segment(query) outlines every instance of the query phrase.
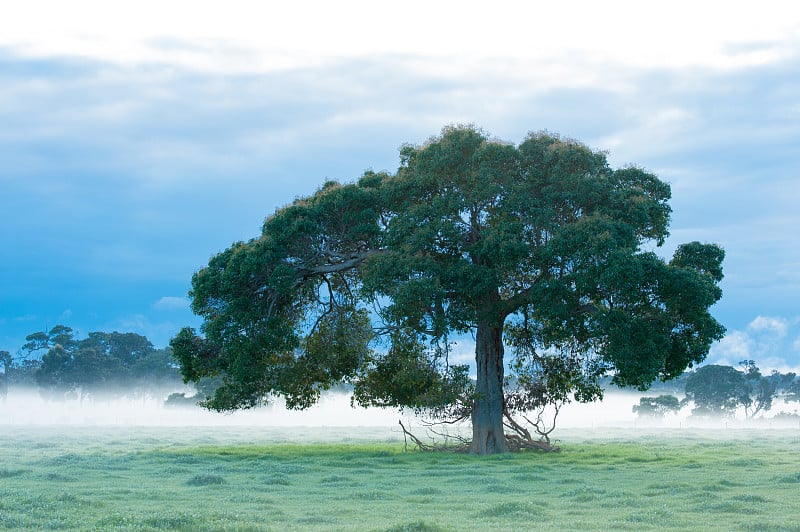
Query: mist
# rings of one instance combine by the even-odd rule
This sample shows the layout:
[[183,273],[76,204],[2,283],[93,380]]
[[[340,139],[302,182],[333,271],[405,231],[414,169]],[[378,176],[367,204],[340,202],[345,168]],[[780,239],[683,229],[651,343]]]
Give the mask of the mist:
[[[230,413],[213,412],[196,406],[172,407],[163,405],[166,395],[134,399],[128,398],[47,400],[40,395],[36,389],[11,389],[5,401],[0,401],[0,426],[68,426],[209,427],[387,427],[398,427],[398,419],[413,425],[418,421],[410,413],[391,408],[364,408],[351,406],[349,395],[344,393],[329,393],[324,395],[318,404],[306,410],[296,411],[286,409],[281,400],[258,408]],[[766,416],[747,420],[741,412],[736,418],[698,418],[690,415],[690,408],[686,407],[676,414],[668,414],[661,419],[637,416],[632,410],[644,394],[621,391],[608,391],[602,401],[587,404],[571,403],[562,408],[557,419],[556,436],[559,429],[672,429],[695,428],[722,429],[751,428],[800,428],[800,418],[776,419],[771,417],[780,412],[797,412],[798,404],[777,400]]]

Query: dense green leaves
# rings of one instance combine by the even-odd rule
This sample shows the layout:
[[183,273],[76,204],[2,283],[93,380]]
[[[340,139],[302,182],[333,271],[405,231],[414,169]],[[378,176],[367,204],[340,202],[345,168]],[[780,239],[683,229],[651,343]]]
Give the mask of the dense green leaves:
[[743,407],[747,417],[751,418],[772,408],[773,400],[780,395],[787,401],[793,400],[793,388],[797,387],[796,375],[792,373],[782,374],[776,371],[767,376],[763,375],[754,360],[743,360],[739,364],[744,370],[739,371],[729,366],[710,365],[702,367],[688,376],[686,384],[686,395],[685,402],[694,404],[693,414],[700,416],[714,415],[733,416],[739,407]]
[[[671,378],[704,359],[711,344],[725,332],[708,311],[721,296],[723,250],[712,244],[692,243],[680,246],[670,262],[643,248],[645,244],[661,245],[668,236],[670,186],[642,168],[610,169],[605,154],[549,133],[531,133],[517,146],[493,140],[475,127],[450,126],[421,146],[403,145],[396,174],[367,172],[354,184],[327,183],[311,196],[298,199],[266,219],[260,238],[236,243],[216,256],[192,278],[193,309],[204,318],[201,334],[186,329],[171,342],[187,380],[218,376],[224,383],[206,405],[219,410],[253,406],[273,395],[284,395],[291,406],[304,407],[314,402],[321,391],[343,381],[354,385],[359,403],[435,409],[449,404],[488,400],[481,375],[502,386],[504,366],[509,362],[516,375],[516,405],[531,405],[544,400],[591,400],[599,396],[598,378],[611,372],[617,384],[645,388],[654,380]],[[497,341],[478,348],[478,389],[472,390],[465,368],[448,364],[445,347],[452,335],[482,331]],[[503,361],[503,333],[513,349],[513,361]],[[490,408],[506,409],[502,400]]]
[[656,418],[662,418],[669,413],[675,413],[679,411],[681,407],[680,401],[673,395],[664,394],[656,397],[641,397],[638,405],[633,406],[632,411],[640,416]]
[[[20,349],[21,356],[28,357],[17,364],[10,356],[5,368],[6,377],[18,386],[37,385],[43,395],[54,399],[73,396],[88,397],[132,395],[156,395],[179,383],[174,360],[170,349],[156,349],[148,339],[135,333],[103,332],[91,332],[85,339],[78,339],[70,327],[57,325],[49,331],[33,333],[26,338],[27,342]],[[31,356],[43,351],[40,359]]]
[[417,411],[454,414],[458,417],[464,417],[464,406],[469,400],[468,392],[471,387],[468,376],[468,367],[463,365],[445,366],[441,356],[431,356],[431,351],[415,336],[396,330],[391,336],[391,344],[386,353],[372,358],[365,367],[354,388],[354,400],[363,405],[384,407],[389,406],[409,407]]
[[745,374],[730,366],[714,365],[707,365],[699,368],[687,378],[685,388],[686,396],[685,400],[693,402],[695,406],[693,410],[693,415],[710,415],[733,416],[737,408],[748,403],[749,399],[749,388]]

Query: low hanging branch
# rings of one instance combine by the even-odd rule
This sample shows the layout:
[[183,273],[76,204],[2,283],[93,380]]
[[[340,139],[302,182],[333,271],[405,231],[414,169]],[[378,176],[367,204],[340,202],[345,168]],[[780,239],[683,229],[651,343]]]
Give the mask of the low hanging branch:
[[398,422],[404,434],[404,450],[408,451],[408,440],[409,438],[420,451],[429,452],[454,452],[465,453],[469,452],[470,448],[469,442],[466,442],[460,438],[455,438],[460,442],[454,446],[447,443],[448,435],[435,434],[445,437],[445,444],[438,444],[434,442],[430,443],[425,443],[407,429],[400,419]]

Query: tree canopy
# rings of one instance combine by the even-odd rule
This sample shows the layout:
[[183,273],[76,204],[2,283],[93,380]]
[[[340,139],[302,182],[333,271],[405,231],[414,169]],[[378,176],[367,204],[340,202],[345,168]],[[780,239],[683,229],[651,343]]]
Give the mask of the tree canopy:
[[745,374],[730,366],[718,365],[707,365],[699,368],[687,378],[685,389],[686,396],[685,401],[690,401],[694,403],[693,415],[704,416],[733,416],[737,408],[748,403],[750,399],[749,393],[750,389]]
[[782,376],[776,372],[769,376],[764,376],[756,364],[754,360],[742,360],[739,365],[743,368],[747,386],[748,393],[744,402],[745,412],[747,417],[754,417],[761,412],[771,410],[773,401],[778,394],[779,387],[782,383]]
[[[354,400],[363,405],[407,407],[453,417],[472,418],[472,452],[489,453],[507,451],[506,429],[519,431],[513,413],[573,399],[589,401],[602,395],[597,379],[611,373],[615,384],[645,389],[653,380],[673,378],[705,357],[711,344],[725,332],[708,310],[721,296],[723,251],[717,245],[694,242],[679,246],[669,262],[648,249],[663,244],[668,235],[670,186],[639,167],[610,168],[605,154],[550,133],[530,133],[518,146],[496,140],[472,126],[450,126],[421,146],[404,145],[400,151],[400,167],[395,174],[367,172],[353,184],[326,183],[313,195],[300,198],[266,218],[260,238],[232,244],[192,277],[192,310],[205,319],[200,332],[185,327],[171,342],[185,380],[221,376],[223,383],[205,405],[220,411],[251,407],[274,395],[284,396],[289,407],[308,407],[327,388],[345,380],[354,386]],[[475,336],[477,379],[470,379],[468,367],[449,363],[452,338],[467,334]]]
[[654,397],[640,397],[639,404],[632,407],[632,411],[638,415],[643,417],[662,418],[669,413],[675,413],[679,411],[681,407],[680,401],[673,395],[664,394]]
[[796,375],[792,373],[782,374],[774,370],[771,375],[764,376],[754,360],[743,360],[739,364],[743,371],[738,371],[735,367],[720,365],[709,365],[701,367],[688,375],[685,388],[686,397],[684,401],[694,403],[693,415],[702,416],[733,416],[739,407],[743,407],[746,417],[751,418],[772,408],[774,399],[780,395],[787,401],[792,400],[792,386],[796,386]]

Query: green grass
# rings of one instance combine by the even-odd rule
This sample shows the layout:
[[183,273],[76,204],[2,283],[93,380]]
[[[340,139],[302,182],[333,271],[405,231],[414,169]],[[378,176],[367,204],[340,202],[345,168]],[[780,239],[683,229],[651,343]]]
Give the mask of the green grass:
[[318,441],[326,435],[302,429],[170,429],[164,428],[40,429],[11,426],[0,433],[0,530],[356,530],[379,531],[511,530],[800,530],[800,452],[799,431],[729,431],[727,440],[689,431],[674,431],[607,434],[561,431],[561,454],[528,453],[493,457],[405,452],[400,440],[355,432],[334,435],[338,442]]

